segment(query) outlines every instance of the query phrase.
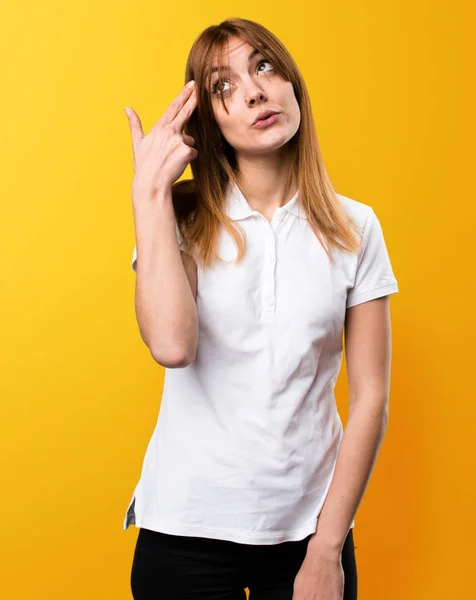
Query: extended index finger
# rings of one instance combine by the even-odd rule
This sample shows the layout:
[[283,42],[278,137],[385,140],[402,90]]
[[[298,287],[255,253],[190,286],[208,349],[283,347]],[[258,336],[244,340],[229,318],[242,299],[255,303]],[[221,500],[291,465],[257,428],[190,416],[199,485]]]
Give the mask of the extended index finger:
[[192,94],[195,88],[195,84],[190,87],[190,81],[181,91],[175,99],[171,103],[165,112],[162,119],[166,123],[170,123],[175,120],[175,119],[182,109]]
[[181,132],[185,124],[190,118],[194,111],[197,105],[197,94],[195,89],[185,103],[173,121],[173,123],[177,130]]

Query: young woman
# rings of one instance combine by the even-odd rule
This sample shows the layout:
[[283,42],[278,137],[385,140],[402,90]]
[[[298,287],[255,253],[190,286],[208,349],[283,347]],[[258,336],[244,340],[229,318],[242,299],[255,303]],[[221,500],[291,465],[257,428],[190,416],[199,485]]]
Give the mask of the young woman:
[[[195,80],[181,91],[148,135],[144,135],[138,114],[128,109],[135,168],[132,193],[136,240],[132,265],[136,273],[136,315],[141,335],[155,360],[167,369],[158,420],[146,452],[141,474],[125,516],[124,529],[134,523],[139,529],[130,577],[134,599],[240,600],[248,588],[251,600],[356,600],[357,574],[353,533],[354,518],[370,476],[387,423],[391,356],[390,296],[398,291],[379,221],[372,207],[334,192],[324,167],[315,132],[310,100],[297,66],[281,42],[265,27],[246,19],[230,19],[204,30],[192,45],[186,68],[186,81]],[[344,333],[349,385],[349,416],[344,434],[333,392],[341,364]],[[190,162],[194,179],[176,182]]]

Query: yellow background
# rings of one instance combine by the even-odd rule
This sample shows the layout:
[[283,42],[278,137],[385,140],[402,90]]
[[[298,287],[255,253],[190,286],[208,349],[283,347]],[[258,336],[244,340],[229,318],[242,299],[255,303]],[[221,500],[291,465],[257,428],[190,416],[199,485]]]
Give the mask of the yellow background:
[[[147,132],[183,86],[185,60],[192,42],[202,29],[227,17],[240,16],[260,21],[278,35],[295,58],[308,85],[324,160],[337,192],[373,206],[381,221],[401,293],[392,298],[393,357],[390,423],[375,470],[355,521],[360,597],[364,600],[428,600],[468,598],[472,595],[475,500],[474,272],[475,200],[473,176],[475,155],[474,14],[469,2],[407,0],[273,3],[259,8],[255,2],[157,2],[22,0],[0,4],[2,162],[1,177],[2,326],[0,395],[1,493],[0,597],[16,599],[130,599],[129,576],[137,529],[122,530],[123,519],[158,412],[163,375],[140,338],[134,315],[134,276],[130,263],[135,240],[131,200],[132,160],[129,129],[123,107],[134,106]],[[337,389],[342,418],[347,418],[345,362]]]

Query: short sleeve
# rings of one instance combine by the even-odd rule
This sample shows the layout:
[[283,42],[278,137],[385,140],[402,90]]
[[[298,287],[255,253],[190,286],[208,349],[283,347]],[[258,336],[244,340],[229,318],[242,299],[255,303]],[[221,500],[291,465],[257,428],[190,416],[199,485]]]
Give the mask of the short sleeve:
[[[176,225],[176,230],[178,245],[179,245],[179,249],[183,251],[186,251],[184,243],[177,222]],[[136,273],[137,261],[137,246],[135,245],[133,250],[132,259],[132,268]]]
[[381,225],[373,209],[371,209],[362,234],[362,246],[358,257],[354,285],[348,290],[346,308],[351,307],[376,298],[398,293],[398,284],[393,272]]

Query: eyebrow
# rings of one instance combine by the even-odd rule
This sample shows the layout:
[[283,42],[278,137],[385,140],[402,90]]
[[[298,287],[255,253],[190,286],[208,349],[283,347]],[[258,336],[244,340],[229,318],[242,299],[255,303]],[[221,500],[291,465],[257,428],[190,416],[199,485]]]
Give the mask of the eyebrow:
[[[255,48],[250,54],[248,57],[248,61],[249,61],[256,56],[256,55],[261,53],[261,51],[260,50]],[[218,71],[219,67],[216,66],[211,68],[211,70],[207,71],[207,74],[211,74]],[[221,71],[226,70],[228,70],[228,67],[223,65],[220,68]]]

